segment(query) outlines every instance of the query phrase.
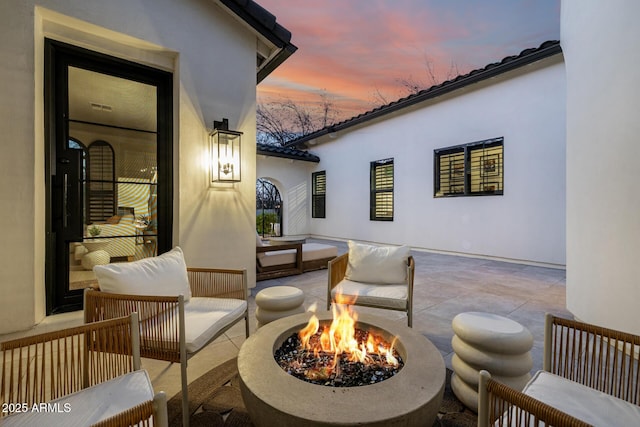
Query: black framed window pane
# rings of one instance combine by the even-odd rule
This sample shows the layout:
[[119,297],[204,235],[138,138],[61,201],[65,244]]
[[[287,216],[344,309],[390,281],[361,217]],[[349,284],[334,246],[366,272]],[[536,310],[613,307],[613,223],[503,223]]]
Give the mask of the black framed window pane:
[[434,197],[490,195],[502,195],[504,180],[503,168],[504,164],[503,145],[503,137],[452,147],[434,150]]
[[437,178],[436,182],[439,182],[439,186],[436,189],[436,194],[447,195],[459,194],[464,193],[465,171],[464,150],[462,149],[446,154],[439,155]]
[[394,187],[394,164],[393,159],[387,159],[371,162],[371,186],[370,209],[370,220],[392,221],[394,213],[393,195]]
[[326,171],[320,171],[312,174],[312,218],[326,218]]
[[380,192],[375,194],[375,215],[377,219],[393,219],[393,192]]
[[502,145],[489,145],[475,148],[469,150],[470,166],[470,193],[476,194],[481,193],[498,193],[502,192],[503,178],[502,168],[503,162],[503,154]]

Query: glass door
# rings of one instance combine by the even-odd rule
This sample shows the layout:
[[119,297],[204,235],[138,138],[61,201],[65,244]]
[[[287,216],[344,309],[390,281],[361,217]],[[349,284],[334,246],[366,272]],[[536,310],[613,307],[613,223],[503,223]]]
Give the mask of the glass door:
[[81,149],[83,153],[82,191],[84,200],[82,216],[82,240],[69,242],[69,266],[68,289],[73,290],[98,285],[93,271],[93,266],[113,262],[126,262],[157,255],[157,113],[157,96],[155,86],[76,67],[69,66],[68,70],[69,110],[68,122],[69,136],[69,148]]
[[172,79],[171,74],[53,41],[47,41],[47,69],[46,96],[49,121],[47,175],[48,182],[47,247],[47,314],[81,308],[83,288],[98,286],[93,267],[110,263],[128,262],[154,256],[171,248],[171,155]]

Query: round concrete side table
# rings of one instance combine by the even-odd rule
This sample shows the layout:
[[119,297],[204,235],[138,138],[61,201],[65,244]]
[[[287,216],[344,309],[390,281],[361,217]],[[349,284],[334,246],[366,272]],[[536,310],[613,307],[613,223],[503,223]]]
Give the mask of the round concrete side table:
[[255,314],[259,327],[275,320],[292,315],[304,312],[303,301],[304,303],[304,295],[303,291],[295,287],[289,286],[275,286],[259,291],[255,299],[257,305]]
[[478,408],[478,379],[479,371],[484,369],[490,372],[492,377],[516,389],[521,390],[529,380],[533,363],[530,351],[533,344],[533,336],[524,326],[512,320],[495,314],[479,312],[468,312],[459,314],[452,320],[452,327],[455,334],[452,340],[454,355],[452,359],[453,374],[451,380],[452,391],[467,407],[477,412]]

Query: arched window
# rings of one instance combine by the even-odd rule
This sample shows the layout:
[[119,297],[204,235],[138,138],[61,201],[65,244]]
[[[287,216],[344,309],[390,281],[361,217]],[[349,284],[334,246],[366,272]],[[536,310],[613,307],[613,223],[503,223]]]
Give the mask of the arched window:
[[259,178],[256,183],[256,231],[263,237],[280,237],[282,232],[282,200],[279,191],[273,183],[263,178]]
[[71,137],[68,142],[68,148],[81,150],[83,151],[82,172],[81,178],[83,182],[86,181],[86,173],[87,151],[87,147],[79,140],[75,138]]

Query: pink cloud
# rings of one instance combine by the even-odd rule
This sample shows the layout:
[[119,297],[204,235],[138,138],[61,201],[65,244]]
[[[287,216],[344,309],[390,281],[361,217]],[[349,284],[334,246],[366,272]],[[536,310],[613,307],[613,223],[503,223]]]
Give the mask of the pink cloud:
[[277,21],[293,33],[292,41],[300,49],[258,86],[259,99],[282,97],[302,100],[313,99],[315,93],[323,90],[355,114],[372,108],[373,93],[378,90],[393,100],[405,95],[397,79],[412,79],[431,84],[425,63],[429,62],[440,80],[444,79],[453,62],[461,73],[501,60],[506,55],[519,53],[524,48],[535,47],[548,38],[550,33],[559,35],[559,24],[554,28],[554,17],[548,19],[552,24],[541,25],[534,36],[524,36],[517,31],[533,16],[543,22],[548,11],[541,5],[550,4],[557,15],[557,0],[537,0],[536,4],[514,0],[478,4],[472,0],[458,2],[454,5],[439,2],[403,0],[300,0],[294,1],[272,0],[259,0],[260,4],[277,16]]

